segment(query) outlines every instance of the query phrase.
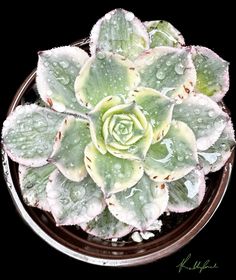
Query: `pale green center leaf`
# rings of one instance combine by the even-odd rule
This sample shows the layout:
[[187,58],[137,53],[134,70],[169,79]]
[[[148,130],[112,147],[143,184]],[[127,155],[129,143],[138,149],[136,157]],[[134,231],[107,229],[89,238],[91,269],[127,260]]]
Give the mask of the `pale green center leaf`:
[[165,136],[169,129],[172,117],[172,114],[174,106],[173,102],[167,97],[161,94],[157,91],[153,89],[149,88],[144,88],[140,87],[130,93],[130,95],[142,109],[143,112],[146,118],[152,126],[153,130],[153,143],[161,140]]
[[152,127],[147,121],[145,116],[135,102],[130,102],[124,103],[122,96],[109,96],[100,101],[94,109],[88,115],[90,126],[91,137],[94,144],[99,151],[104,155],[107,151],[116,157],[122,158],[143,160],[152,142]]
[[106,128],[104,122],[102,118],[105,112],[111,108],[122,103],[123,100],[121,96],[108,96],[98,103],[94,109],[89,113],[88,117],[90,125],[89,126],[92,140],[97,149],[103,154],[107,153],[106,152],[106,147],[104,141],[104,136],[107,132],[108,135],[108,125]]

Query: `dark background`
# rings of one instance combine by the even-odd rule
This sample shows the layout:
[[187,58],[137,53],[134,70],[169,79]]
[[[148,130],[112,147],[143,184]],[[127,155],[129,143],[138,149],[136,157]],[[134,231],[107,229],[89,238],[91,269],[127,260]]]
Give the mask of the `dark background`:
[[[236,114],[233,104],[233,95],[235,91],[233,53],[233,18],[229,16],[231,8],[225,1],[221,6],[207,7],[205,3],[190,2],[172,5],[170,1],[161,5],[157,2],[153,4],[146,1],[142,4],[124,4],[120,2],[107,4],[99,2],[94,7],[91,1],[82,4],[79,0],[76,4],[66,1],[51,6],[47,3],[40,2],[29,5],[19,4],[8,4],[9,7],[1,9],[6,18],[1,20],[1,45],[2,51],[0,67],[2,71],[0,82],[1,87],[0,100],[1,107],[0,112],[2,121],[5,117],[7,109],[18,87],[37,64],[37,51],[69,44],[88,35],[94,23],[107,12],[113,8],[122,7],[133,12],[142,20],[164,19],[170,22],[181,31],[185,38],[187,44],[196,44],[206,46],[212,49],[225,59],[231,62],[230,70],[231,78],[231,87],[225,101],[232,113],[234,125],[236,125]],[[43,241],[26,226],[17,213],[9,195],[4,180],[0,186],[0,206],[1,220],[0,231],[1,249],[0,274],[7,272],[8,277],[17,273],[19,277],[32,278],[38,276],[48,278],[49,274],[60,275],[66,273],[66,278],[73,277],[80,278],[84,275],[90,276],[95,273],[99,277],[131,276],[150,277],[155,280],[161,277],[171,277],[180,278],[184,277],[204,279],[210,276],[223,276],[234,271],[234,265],[230,255],[235,247],[235,230],[233,230],[235,218],[234,200],[235,194],[235,176],[234,173],[228,190],[219,208],[207,226],[187,245],[175,254],[157,262],[136,268],[115,269],[94,266],[77,261],[66,256],[52,248]],[[199,275],[197,271],[177,273],[176,265],[191,252],[193,260],[205,260],[210,259],[212,263],[218,263],[219,269],[210,271],[204,271]],[[29,266],[33,273],[28,272]],[[8,264],[13,266],[9,269]]]

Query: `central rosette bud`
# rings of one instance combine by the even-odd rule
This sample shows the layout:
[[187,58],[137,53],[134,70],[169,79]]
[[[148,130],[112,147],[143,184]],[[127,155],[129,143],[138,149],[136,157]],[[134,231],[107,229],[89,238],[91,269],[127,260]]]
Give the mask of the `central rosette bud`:
[[94,144],[101,153],[104,154],[108,152],[117,157],[132,159],[144,159],[145,156],[152,142],[152,127],[147,121],[145,116],[141,110],[134,101],[125,103],[121,97],[117,96],[104,98],[94,109],[89,115],[91,136]]

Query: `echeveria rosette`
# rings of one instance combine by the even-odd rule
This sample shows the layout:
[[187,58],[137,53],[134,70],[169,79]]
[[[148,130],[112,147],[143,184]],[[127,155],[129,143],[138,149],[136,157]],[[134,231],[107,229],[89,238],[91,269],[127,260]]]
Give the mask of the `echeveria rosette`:
[[36,80],[38,93],[47,106],[32,104],[19,106],[8,117],[3,126],[2,137],[3,147],[12,160],[19,163],[19,177],[23,198],[27,204],[52,213],[57,225],[78,225],[86,232],[104,239],[120,238],[133,231],[140,231],[144,239],[154,236],[149,231],[155,230],[160,223],[161,216],[166,210],[179,213],[189,211],[199,206],[204,196],[206,186],[205,175],[221,169],[228,159],[235,144],[233,127],[229,116],[219,103],[229,88],[228,63],[206,47],[192,46],[185,46],[183,37],[178,30],[166,21],[152,21],[143,23],[130,12],[121,9],[117,9],[108,13],[96,23],[91,32],[90,43],[91,57],[79,47],[66,46],[40,52]]

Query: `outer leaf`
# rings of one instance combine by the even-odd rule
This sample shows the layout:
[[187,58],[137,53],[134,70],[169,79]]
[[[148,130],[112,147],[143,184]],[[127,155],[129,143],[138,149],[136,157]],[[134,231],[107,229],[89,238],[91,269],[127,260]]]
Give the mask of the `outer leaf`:
[[88,116],[90,124],[90,131],[92,139],[93,142],[96,147],[102,154],[106,154],[106,148],[102,131],[103,127],[103,122],[102,117],[105,112],[114,106],[115,106],[122,103],[122,99],[121,96],[108,96],[98,103],[94,109],[90,112]]
[[63,47],[55,48],[51,50],[45,51],[39,53],[39,58],[37,70],[37,76],[36,80],[39,93],[42,99],[51,107],[55,110],[61,112],[68,112],[84,114],[87,110],[87,109],[79,104],[75,98],[74,85],[75,80],[78,75],[80,70],[82,66],[89,57],[87,53],[78,47],[73,47],[67,46]]
[[64,115],[55,112],[49,109],[43,108],[33,104],[31,105],[18,106],[13,113],[11,113],[5,121],[3,125],[2,135],[4,148],[13,161],[15,161],[23,165],[34,167],[45,165],[47,163],[47,159],[52,152],[53,142],[57,131],[60,124],[64,118]]
[[232,125],[231,121],[229,121],[226,126],[218,140],[207,150],[203,152],[198,152],[200,165],[202,166],[205,174],[207,174],[210,172],[215,172],[221,169],[229,158],[235,145],[235,141],[233,125]]
[[137,69],[140,73],[141,81],[141,86],[148,87],[155,89],[168,96],[168,97],[172,97],[178,100],[188,97],[189,94],[193,89],[196,82],[196,73],[195,68],[193,64],[191,56],[190,49],[186,48],[182,49],[178,49],[170,47],[156,47],[145,52],[137,58],[135,62]]
[[105,203],[103,198],[103,194],[89,176],[80,182],[74,182],[69,180],[56,170],[52,174],[50,177],[50,181],[46,186],[48,200],[53,216],[58,226],[61,225],[75,225],[81,223],[85,223],[93,219],[103,211],[105,207]]
[[140,181],[132,188],[125,191],[114,194],[109,198],[107,199],[108,207],[111,212],[116,218],[125,223],[133,226],[140,230],[144,231],[165,211],[168,201],[168,192],[167,188],[164,184],[160,183],[158,184],[151,180],[145,174]]
[[195,169],[179,180],[168,183],[169,189],[169,195],[168,210],[174,212],[186,212],[198,207],[203,199],[205,192],[205,181],[204,174],[203,170]]
[[121,222],[114,217],[107,208],[102,212],[102,213],[93,220],[88,223],[80,224],[81,228],[87,232],[88,233],[101,238],[106,239],[116,238],[120,238],[130,233],[133,227],[124,223]]
[[68,116],[63,122],[60,127],[56,137],[52,155],[50,157],[49,161],[55,164],[62,174],[70,180],[80,182],[87,174],[87,172],[84,163],[84,150],[86,146],[91,140],[89,132],[88,122],[85,120],[71,116]]
[[221,134],[226,125],[229,118],[227,114],[223,112],[221,108],[213,101],[208,97],[202,94],[194,94],[190,95],[188,99],[184,100],[182,104],[176,105],[173,112],[173,118],[185,122],[192,129],[196,137],[197,141],[197,148],[202,151],[207,150],[210,146],[214,144]]
[[20,185],[23,197],[25,202],[30,206],[36,207],[46,211],[50,211],[50,209],[47,198],[46,191],[46,186],[49,180],[49,178],[50,174],[54,171],[56,167],[54,165],[48,164],[47,165],[40,167],[34,168],[28,167],[21,165],[19,165],[19,175]]
[[113,193],[115,193],[131,187],[139,181],[143,174],[143,167],[141,163],[137,161],[133,161],[119,158],[115,157],[107,152],[105,155],[102,155],[95,147],[91,142],[85,149],[85,163],[87,170],[89,174],[97,185],[102,188],[103,192],[108,196]]
[[215,53],[210,49],[203,47],[197,46],[192,48],[193,58],[194,64],[196,68],[197,74],[197,82],[195,88],[195,92],[200,92],[206,95],[211,97],[215,101],[220,101],[225,95],[229,88],[229,73],[228,69],[229,63],[221,58]]
[[174,106],[173,102],[167,97],[161,94],[157,91],[149,88],[143,88],[141,87],[132,92],[131,91],[131,95],[139,106],[141,107],[145,115],[148,120],[152,125],[153,131],[153,143],[161,140],[165,136],[169,129],[172,117],[172,114]]
[[196,167],[198,161],[197,156],[197,150],[195,137],[192,131],[185,123],[178,121],[172,121],[171,127],[165,137],[159,142],[151,146],[146,157],[145,164],[145,172],[149,175],[151,179],[158,182],[163,181],[167,181],[167,182],[179,179],[187,174]]
[[122,95],[127,96],[128,91],[136,87],[140,80],[139,74],[135,69],[133,63],[121,56],[116,54],[99,52],[96,56],[90,58],[87,62],[83,67],[79,75],[76,79],[75,84],[75,89],[77,100],[86,107],[91,108],[104,98],[108,96],[114,96],[122,94]]
[[95,54],[96,50],[100,50],[109,51],[120,54],[128,58],[133,59],[139,55],[143,51],[149,48],[149,38],[146,29],[139,19],[136,18],[133,13],[121,9],[117,9],[108,13],[95,24],[91,32],[90,41],[91,39],[90,49],[92,54]]
[[173,25],[166,21],[160,20],[156,20],[158,21],[152,21],[144,22],[145,25],[149,34],[150,42],[150,47],[152,48],[160,46],[167,46],[180,48],[181,47],[185,44],[183,36],[181,34]]

